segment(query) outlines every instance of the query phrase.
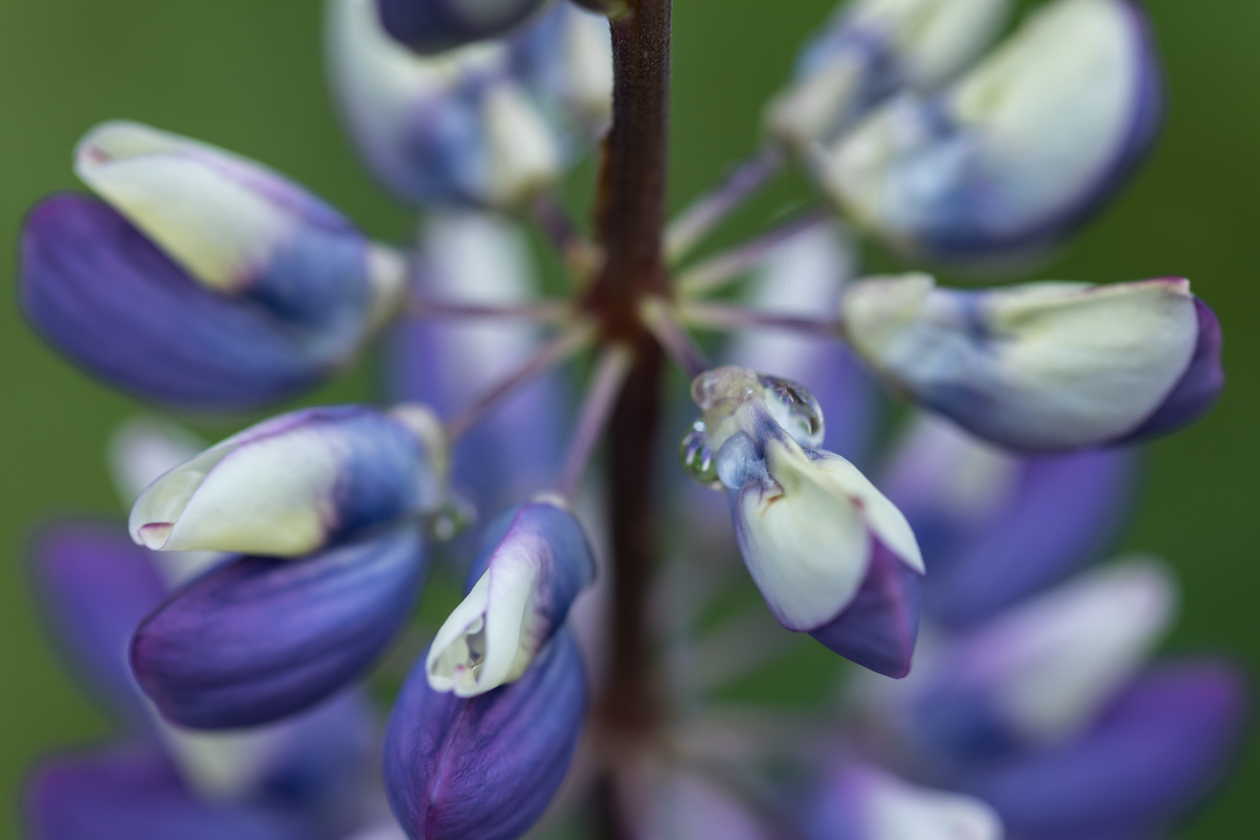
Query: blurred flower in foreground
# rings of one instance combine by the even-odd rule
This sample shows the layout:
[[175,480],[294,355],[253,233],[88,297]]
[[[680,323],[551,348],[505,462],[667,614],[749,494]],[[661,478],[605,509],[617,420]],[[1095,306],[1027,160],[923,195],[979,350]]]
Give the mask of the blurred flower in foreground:
[[99,126],[82,140],[76,152],[76,171],[106,202],[71,194],[49,197],[31,213],[23,230],[20,297],[26,317],[60,350],[92,372],[137,395],[176,406],[206,409],[239,409],[277,401],[315,385],[349,362],[372,333],[390,318],[405,287],[405,265],[398,253],[370,242],[334,209],[269,169],[212,147],[133,123],[115,122]]

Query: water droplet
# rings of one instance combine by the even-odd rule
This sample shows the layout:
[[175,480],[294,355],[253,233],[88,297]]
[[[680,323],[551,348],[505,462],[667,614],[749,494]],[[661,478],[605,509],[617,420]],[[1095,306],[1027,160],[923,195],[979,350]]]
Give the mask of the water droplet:
[[684,470],[689,478],[701,485],[713,489],[721,489],[722,485],[719,479],[714,455],[710,447],[706,424],[702,421],[696,421],[691,430],[683,439],[680,448],[680,459]]
[[766,392],[767,406],[774,420],[804,448],[813,449],[822,446],[825,434],[823,413],[817,399],[802,385],[782,378],[762,375],[758,380]]
[[441,507],[430,515],[428,521],[430,533],[437,539],[444,542],[449,541],[460,535],[477,518],[475,508],[469,501],[458,494],[451,493]]

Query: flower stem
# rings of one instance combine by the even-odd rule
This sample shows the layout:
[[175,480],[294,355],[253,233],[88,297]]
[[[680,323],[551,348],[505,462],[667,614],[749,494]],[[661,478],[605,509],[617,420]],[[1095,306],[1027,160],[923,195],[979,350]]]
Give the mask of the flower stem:
[[574,313],[571,305],[566,302],[537,301],[521,304],[485,304],[456,301],[441,301],[429,299],[413,298],[408,305],[409,314],[415,317],[428,318],[478,320],[488,319],[521,320],[549,324],[561,323],[572,318]]
[[806,334],[821,338],[839,340],[843,337],[842,326],[837,318],[816,318],[757,310],[735,305],[713,302],[685,302],[678,305],[679,318],[689,326],[724,331],[757,329],[786,331]]
[[669,225],[666,238],[668,261],[672,264],[680,260],[710,232],[760,190],[780,171],[785,161],[785,154],[776,146],[768,146],[756,155],[735,169],[719,187],[690,206]]
[[[646,606],[655,559],[655,527],[652,491],[665,359],[660,346],[640,321],[639,303],[648,296],[670,294],[662,254],[668,148],[671,0],[630,0],[628,13],[611,22],[614,63],[614,119],[606,142],[594,225],[605,260],[583,303],[601,321],[605,341],[622,343],[633,349],[633,362],[610,419],[607,457],[614,600],[611,621],[611,667],[605,692],[598,705],[598,728],[609,748],[643,746],[660,718],[660,701],[646,621]],[[614,794],[600,810],[603,836],[611,838],[626,836],[632,817],[619,805]]]
[[675,282],[675,292],[679,298],[695,298],[715,292],[757,266],[775,248],[796,236],[817,226],[828,222],[828,215],[820,211],[809,211],[754,239],[704,261],[682,272]]
[[624,345],[613,345],[604,349],[597,364],[566,458],[557,489],[562,496],[572,501],[601,435],[607,426],[614,404],[628,376],[633,359],[632,351]]
[[669,302],[660,297],[652,297],[644,300],[640,307],[642,320],[668,354],[691,379],[712,367],[707,357],[675,315]]
[[583,322],[572,327],[550,340],[529,360],[479,397],[467,408],[446,424],[448,441],[451,445],[478,423],[496,406],[519,387],[576,354],[589,345],[595,334],[594,324]]

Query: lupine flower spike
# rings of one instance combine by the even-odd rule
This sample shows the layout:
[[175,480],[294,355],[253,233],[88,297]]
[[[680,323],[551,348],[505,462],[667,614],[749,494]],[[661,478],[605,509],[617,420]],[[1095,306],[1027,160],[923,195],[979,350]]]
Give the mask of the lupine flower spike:
[[[34,586],[67,660],[117,717],[118,733],[102,748],[45,761],[25,788],[27,828],[41,840],[484,840],[596,835],[651,840],[1113,840],[1170,836],[1228,770],[1249,712],[1249,690],[1233,665],[1214,659],[1152,660],[1174,621],[1179,592],[1167,566],[1139,557],[1091,568],[1113,548],[1134,497],[1138,444],[1204,416],[1223,387],[1218,317],[1179,277],[1099,285],[1051,281],[966,291],[941,287],[926,273],[864,277],[862,237],[876,237],[905,256],[998,274],[1050,254],[1125,181],[1156,137],[1163,84],[1151,30],[1136,0],[1046,0],[1004,37],[1014,0],[848,0],[804,48],[790,82],[767,106],[753,156],[671,222],[665,220],[672,59],[671,0],[325,0],[328,78],[351,144],[384,190],[423,215],[416,244],[377,244],[331,207],[274,171],[223,150],[130,122],[105,122],[79,143],[74,168],[95,195],[53,195],[33,209],[22,232],[19,300],[30,323],[58,350],[109,385],[176,409],[227,413],[288,400],[346,368],[394,323],[384,351],[392,408],[358,405],[289,410],[207,447],[161,420],[129,425],[116,439],[111,466],[131,512],[127,523],[54,525],[35,545]],[[719,253],[691,260],[691,250],[790,163],[817,186],[817,204]],[[797,716],[739,702],[755,671],[795,645],[824,662],[805,666],[835,704]],[[596,151],[590,221],[569,218],[571,168]],[[904,434],[882,434],[879,380],[910,408]],[[682,470],[662,476],[661,429],[680,428]],[[567,278],[544,277],[529,264],[536,244],[553,246]],[[693,407],[669,403],[669,361],[690,380]],[[440,622],[428,620],[454,574],[465,583]],[[830,660],[803,633],[860,667]],[[432,561],[436,585],[418,608]]]

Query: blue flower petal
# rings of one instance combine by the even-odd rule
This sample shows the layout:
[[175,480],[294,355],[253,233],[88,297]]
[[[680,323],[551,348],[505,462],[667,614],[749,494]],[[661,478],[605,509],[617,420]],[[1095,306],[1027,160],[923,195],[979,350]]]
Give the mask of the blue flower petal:
[[586,706],[586,688],[580,652],[569,630],[558,633],[520,680],[469,700],[431,690],[422,657],[398,697],[385,740],[385,780],[393,811],[410,836],[427,840],[512,840],[524,834],[546,810],[565,776],[580,734]]
[[524,21],[545,4],[546,0],[510,0],[493,4],[492,13],[486,14],[486,4],[456,0],[375,0],[382,25],[393,38],[421,53],[436,53],[475,41],[502,35]]

